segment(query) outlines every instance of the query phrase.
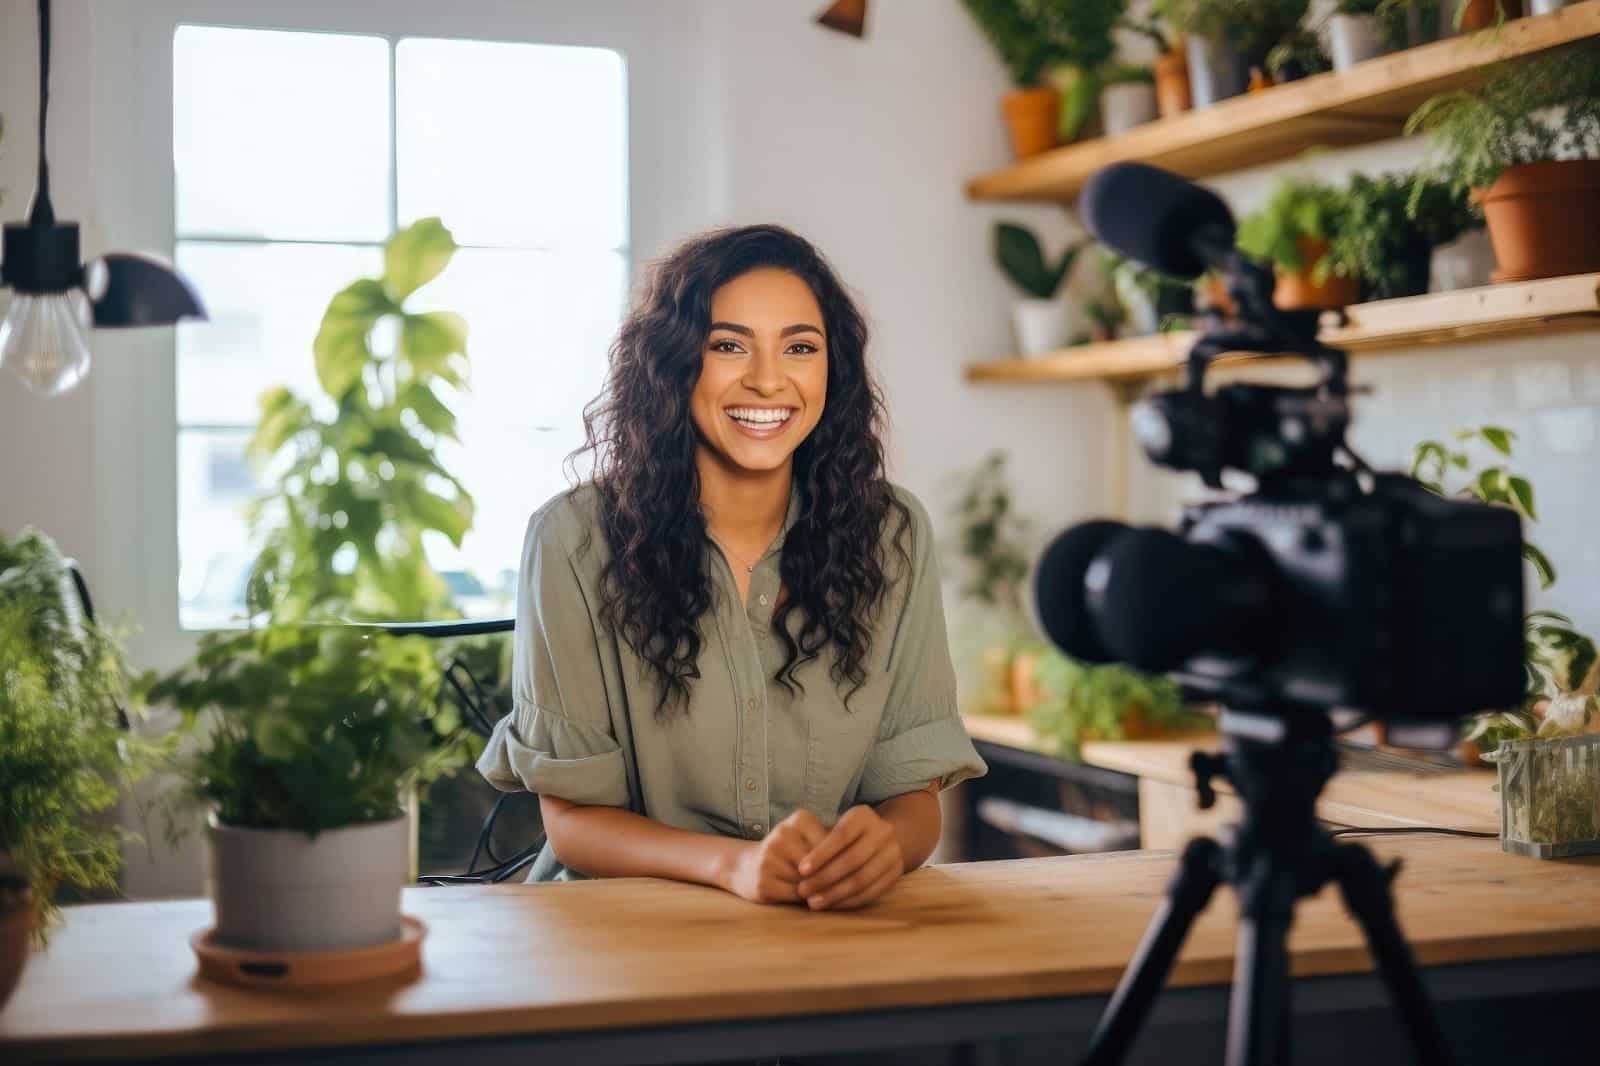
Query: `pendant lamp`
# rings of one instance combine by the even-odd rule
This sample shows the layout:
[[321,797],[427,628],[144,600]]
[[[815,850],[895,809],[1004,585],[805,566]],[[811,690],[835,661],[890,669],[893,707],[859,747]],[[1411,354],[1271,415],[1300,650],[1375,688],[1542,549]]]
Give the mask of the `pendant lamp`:
[[201,305],[190,284],[165,261],[138,253],[110,253],[85,265],[80,258],[78,223],[57,221],[50,201],[46,147],[50,45],[50,0],[38,0],[40,66],[38,175],[35,195],[27,221],[4,224],[0,285],[14,290],[0,328],[0,366],[9,369],[40,395],[55,395],[73,388],[88,372],[91,358],[87,334],[89,327],[171,325],[183,317],[206,318]]

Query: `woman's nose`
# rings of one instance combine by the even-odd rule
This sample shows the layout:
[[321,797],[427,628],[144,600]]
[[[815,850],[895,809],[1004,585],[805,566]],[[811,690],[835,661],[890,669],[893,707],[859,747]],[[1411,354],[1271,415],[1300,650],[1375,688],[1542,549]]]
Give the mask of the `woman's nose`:
[[749,362],[743,380],[744,385],[754,391],[767,395],[773,394],[782,388],[783,382],[779,358],[776,352],[769,349],[761,349],[756,352]]

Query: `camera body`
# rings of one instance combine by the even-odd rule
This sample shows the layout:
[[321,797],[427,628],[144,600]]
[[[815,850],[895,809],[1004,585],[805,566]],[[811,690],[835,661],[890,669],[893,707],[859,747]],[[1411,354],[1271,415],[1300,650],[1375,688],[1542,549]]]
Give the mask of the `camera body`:
[[[1259,493],[1233,501],[1194,506],[1185,515],[1181,535],[1196,556],[1222,552],[1234,557],[1223,565],[1187,563],[1191,573],[1231,573],[1235,587],[1199,592],[1201,602],[1237,603],[1240,579],[1258,589],[1257,603],[1230,619],[1234,632],[1176,663],[1149,664],[1168,669],[1193,692],[1240,710],[1294,707],[1357,708],[1390,720],[1447,720],[1484,707],[1513,705],[1522,697],[1524,678],[1519,655],[1507,655],[1522,642],[1521,530],[1517,515],[1506,509],[1433,496],[1408,478],[1381,474],[1367,493],[1351,478],[1336,478],[1288,498]],[[1151,642],[1134,640],[1124,650],[1137,652]],[[1214,609],[1207,629],[1223,619]]]

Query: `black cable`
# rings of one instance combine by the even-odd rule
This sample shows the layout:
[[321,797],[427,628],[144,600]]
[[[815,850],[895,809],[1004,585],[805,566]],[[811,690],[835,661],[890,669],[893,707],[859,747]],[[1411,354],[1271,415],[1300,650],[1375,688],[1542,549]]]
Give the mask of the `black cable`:
[[36,197],[28,220],[31,226],[51,226],[55,221],[48,188],[48,168],[46,150],[47,112],[48,106],[50,45],[50,0],[38,0],[39,37],[39,107],[38,130],[39,153]]

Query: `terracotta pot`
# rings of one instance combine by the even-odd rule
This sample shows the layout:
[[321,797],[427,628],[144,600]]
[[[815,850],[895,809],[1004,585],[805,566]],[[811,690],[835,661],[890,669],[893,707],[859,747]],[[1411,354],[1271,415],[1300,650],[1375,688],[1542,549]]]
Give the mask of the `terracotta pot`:
[[1300,272],[1288,273],[1279,268],[1274,294],[1274,303],[1281,309],[1326,308],[1342,307],[1358,303],[1360,298],[1358,279],[1331,276],[1320,285],[1311,280],[1313,268],[1327,252],[1327,242],[1319,239],[1300,237],[1297,241],[1305,267]]
[[1507,168],[1492,186],[1475,194],[1483,207],[1499,270],[1491,277],[1494,282],[1517,281],[1600,271],[1600,160],[1570,160],[1524,164]]
[[1039,657],[1036,653],[1020,652],[1011,659],[1011,687],[1012,703],[1017,713],[1023,713],[1042,701],[1043,695],[1035,675],[1035,671]]
[[1190,110],[1192,105],[1187,54],[1181,42],[1174,50],[1157,58],[1154,63],[1154,72],[1159,116],[1165,118]]
[[1055,147],[1060,103],[1059,93],[1053,87],[1011,91],[1001,99],[1014,156],[1019,160],[1034,156]]
[[24,887],[20,894],[15,896],[10,904],[0,909],[0,1010],[4,1009],[19,981],[30,954],[32,935],[36,919],[36,909],[32,894]]
[[[1497,19],[1497,0],[1468,0],[1459,22],[1459,29],[1463,32],[1470,32],[1493,26]],[[1499,10],[1503,10],[1506,20],[1522,16],[1522,0],[1499,0]]]

